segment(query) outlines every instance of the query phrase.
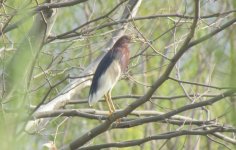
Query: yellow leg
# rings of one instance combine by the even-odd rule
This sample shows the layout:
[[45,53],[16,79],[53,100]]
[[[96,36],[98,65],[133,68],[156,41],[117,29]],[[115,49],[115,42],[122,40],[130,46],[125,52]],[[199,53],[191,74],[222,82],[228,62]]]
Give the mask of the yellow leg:
[[116,110],[111,98],[111,91],[108,91],[107,96],[108,94],[108,100],[110,103],[111,107],[114,113]]
[[113,111],[112,110],[111,106],[110,105],[110,101],[109,103],[108,96],[106,95],[104,95],[104,98],[106,102],[108,105],[109,111],[109,115],[111,115]]
[[[110,104],[111,108],[113,111],[114,113],[116,111],[115,107],[112,101],[111,95],[111,91],[110,90],[107,94],[108,96],[108,100]],[[122,121],[121,120],[120,118],[116,120],[117,125],[118,124]]]

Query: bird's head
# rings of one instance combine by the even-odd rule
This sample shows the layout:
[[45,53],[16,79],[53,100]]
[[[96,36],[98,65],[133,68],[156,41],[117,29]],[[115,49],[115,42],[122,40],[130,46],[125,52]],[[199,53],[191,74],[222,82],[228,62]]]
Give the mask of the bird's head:
[[125,35],[121,37],[117,40],[117,41],[114,46],[121,46],[128,45],[131,41],[131,37],[126,35]]
[[124,43],[130,43],[132,38],[130,37],[132,36],[123,35],[125,36],[122,36],[119,40]]

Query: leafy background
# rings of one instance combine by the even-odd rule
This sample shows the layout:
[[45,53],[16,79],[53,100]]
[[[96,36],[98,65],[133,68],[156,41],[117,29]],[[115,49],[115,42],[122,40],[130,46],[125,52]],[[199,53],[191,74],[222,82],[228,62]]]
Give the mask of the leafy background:
[[[95,59],[105,51],[106,42],[112,37],[112,33],[116,30],[116,26],[109,26],[100,30],[96,30],[86,35],[65,39],[57,39],[44,45],[34,65],[32,78],[30,80],[30,85],[24,98],[18,97],[9,101],[5,102],[6,69],[16,51],[26,45],[24,41],[36,18],[34,14],[29,16],[30,8],[37,6],[36,1],[27,0],[15,1],[6,0],[1,8],[1,21],[4,25],[8,18],[13,16],[10,25],[20,19],[25,18],[22,25],[0,36],[0,45],[1,101],[1,110],[0,136],[2,149],[43,149],[43,144],[53,140],[58,148],[70,142],[76,137],[83,134],[100,123],[100,121],[77,117],[55,117],[43,130],[31,135],[22,131],[26,122],[32,111],[31,106],[36,106],[41,102],[51,87],[70,75],[66,80],[52,89],[46,99],[45,103],[53,99],[74,78],[79,77],[82,71]],[[235,24],[215,36],[190,49],[179,61],[170,76],[185,81],[194,82],[219,87],[215,88],[190,84],[183,84],[169,79],[156,91],[154,96],[170,96],[184,95],[180,99],[152,99],[137,109],[140,110],[152,110],[160,112],[167,112],[191,103],[190,98],[186,97],[186,93],[190,95],[197,95],[191,100],[200,101],[209,99],[209,95],[215,95],[220,93],[225,89],[218,89],[223,88],[234,87],[236,83],[235,74],[236,57],[235,50],[236,41]],[[164,72],[169,61],[158,54],[150,46],[143,54],[139,54],[146,47],[147,43],[140,41],[130,44],[131,59],[128,72],[122,77],[113,90],[112,96],[144,95],[151,85]],[[138,20],[134,22],[129,22],[126,34],[139,35],[139,32],[152,42],[152,46],[159,52],[170,58],[177,52],[188,32],[191,25],[191,19],[175,17],[159,17],[152,19]],[[119,1],[88,0],[87,2],[72,6],[58,9],[58,15],[51,32],[51,37],[68,31],[90,20],[105,14],[119,3]],[[138,139],[152,135],[183,129],[190,129],[195,126],[179,126],[161,122],[157,122],[126,129],[113,129],[99,136],[87,144],[95,144]],[[195,40],[209,33],[235,16],[236,3],[234,0],[222,1],[201,0],[201,16],[234,10],[234,12],[222,16],[206,18],[200,18],[194,38]],[[204,136],[182,136],[166,140],[152,141],[135,147],[135,149],[162,149],[187,149],[227,149],[224,145],[225,141],[221,140],[222,145]],[[200,108],[178,114],[200,120],[217,119],[218,123],[235,126],[235,97],[231,97],[203,109]],[[193,16],[194,6],[192,1],[176,0],[150,0],[143,1],[135,17],[141,17],[159,14],[183,14],[187,16]],[[103,19],[83,28],[83,30],[118,19],[122,14],[125,4],[123,4],[108,18]],[[122,109],[137,99],[134,98],[119,98],[114,101],[117,108]],[[90,109],[86,102],[66,106],[67,109]],[[89,86],[76,95],[73,99],[85,100],[88,95]],[[101,102],[92,108],[102,110],[108,109],[105,103]],[[20,70],[25,67],[20,63],[13,68]],[[177,27],[166,33],[164,33],[177,23]],[[228,144],[231,149],[236,147],[232,144]],[[22,57],[22,62],[28,59]],[[225,135],[231,136],[232,132]],[[38,1],[39,5],[44,1]]]

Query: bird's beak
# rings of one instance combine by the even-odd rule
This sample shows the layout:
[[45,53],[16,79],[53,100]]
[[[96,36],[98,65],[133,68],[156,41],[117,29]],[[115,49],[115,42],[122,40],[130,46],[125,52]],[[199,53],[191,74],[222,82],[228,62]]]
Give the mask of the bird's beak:
[[142,42],[144,41],[140,38],[140,37],[136,35],[137,36],[131,36],[131,43]]
[[136,43],[138,40],[137,41],[138,37],[139,36],[132,35],[131,38],[131,43]]

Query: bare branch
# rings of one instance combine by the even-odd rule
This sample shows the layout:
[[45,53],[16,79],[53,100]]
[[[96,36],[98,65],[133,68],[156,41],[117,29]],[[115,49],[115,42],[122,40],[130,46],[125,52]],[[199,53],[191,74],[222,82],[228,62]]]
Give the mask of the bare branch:
[[70,0],[68,1],[56,3],[47,3],[40,5],[35,8],[35,11],[41,11],[45,9],[56,8],[66,7],[75,5],[81,3],[88,1],[89,0]]
[[203,42],[208,39],[212,37],[218,33],[222,31],[226,28],[230,26],[236,22],[236,18],[232,19],[231,21],[229,21],[217,29],[210,33],[200,38],[189,43],[188,47],[191,48],[191,47],[196,45],[202,42]]
[[[39,109],[34,112],[33,116],[40,112],[55,110],[60,108],[66,105],[71,98],[71,97],[77,93],[77,91],[80,91],[91,84],[91,80],[92,76],[87,76],[92,74],[100,61],[104,55],[100,56],[94,61],[82,72],[80,76],[85,76],[87,77],[73,80],[70,84],[65,87],[55,99],[51,100],[48,104],[44,105],[42,105]],[[131,0],[127,5],[128,8],[126,9],[121,17],[121,19],[129,18],[131,14],[132,15],[135,15],[137,11],[136,8],[140,5],[141,1],[142,0],[136,1],[138,0],[133,1]],[[32,120],[27,123],[25,130],[28,132],[35,132],[35,128],[41,127],[42,128],[48,120],[49,119],[39,119],[35,119],[37,120]],[[113,36],[115,39],[119,37],[120,34],[123,34],[127,26],[126,24],[123,24],[124,28],[121,29],[114,33]],[[113,44],[112,40],[108,42],[106,48],[110,48]],[[130,15],[130,11],[132,12]],[[136,4],[139,3],[139,5]]]
[[51,38],[47,41],[48,43],[56,39],[59,39],[64,36],[72,33],[76,33],[77,35],[76,31],[92,23],[108,17],[109,17],[110,13],[111,14],[125,2],[128,0],[123,0],[112,9],[107,13],[106,14],[95,19],[89,21],[81,25],[80,26],[73,29],[69,31],[64,33]]
[[[43,4],[31,9],[27,11],[27,15],[21,19],[12,24],[5,27],[0,31],[0,35],[1,35],[10,31],[17,28],[18,27],[23,23],[28,20],[28,19],[32,17],[37,13],[41,11],[50,9],[54,8],[58,8],[71,6],[84,2],[89,1],[87,0],[71,0],[69,1],[57,3],[43,3]],[[11,16],[13,16],[18,13],[16,12],[13,13],[15,14]]]
[[[177,95],[175,96],[153,96],[152,95],[151,100],[168,100],[172,101],[177,99],[186,98],[186,95]],[[120,96],[116,96],[112,97],[112,100],[116,100],[131,99],[138,99],[142,97],[142,95],[122,95]],[[214,97],[218,95],[214,94],[204,94],[196,93],[194,94],[189,94],[189,96],[193,98],[202,97]],[[73,100],[69,100],[68,104],[82,104],[87,103],[87,98],[86,100],[82,99],[76,100],[71,99]],[[99,103],[104,102],[106,101],[103,99],[102,98],[99,102]],[[230,96],[236,96],[234,93],[233,95]]]
[[209,130],[183,130],[171,132],[165,133],[159,135],[146,137],[146,138],[136,140],[121,142],[112,143],[102,144],[98,145],[90,146],[79,148],[79,150],[95,150],[105,148],[114,147],[119,148],[124,147],[128,147],[140,145],[149,141],[154,140],[158,140],[169,139],[180,136],[187,135],[200,135],[205,136],[209,134],[211,134],[217,132],[222,132],[222,128],[221,127],[217,127]]
[[129,121],[123,124],[123,122],[115,126],[117,127],[124,128],[129,127],[127,128],[143,124],[144,123],[160,121],[185,111],[200,107],[210,105],[216,102],[221,100],[226,97],[230,96],[236,92],[236,89],[233,90],[230,90],[223,93],[211,99],[204,101],[196,103],[190,104],[184,106],[169,112],[159,116],[147,117],[148,118],[139,119],[131,121]]
[[182,81],[181,80],[170,77],[168,78],[170,79],[177,82],[188,84],[199,86],[207,87],[214,88],[219,90],[228,89],[235,89],[232,87],[220,87],[208,85],[197,83],[196,82]]
[[[93,28],[87,29],[77,33],[74,33],[78,30],[84,27],[84,24],[80,26],[75,28],[70,31],[63,33],[54,37],[51,37],[49,41],[47,42],[50,42],[57,39],[63,39],[70,38],[82,35],[87,34],[93,31],[103,29],[103,28],[112,26],[124,23],[128,23],[129,22],[142,20],[151,19],[160,18],[173,17],[177,17],[187,19],[191,19],[195,18],[191,16],[187,16],[178,14],[163,14],[159,15],[160,14],[156,15],[141,17],[135,17],[130,19],[126,19],[115,21],[108,23],[102,24],[104,25],[97,26]],[[236,11],[236,10],[231,10],[231,11],[220,14],[219,13],[206,16],[200,16],[201,19],[207,18],[216,17],[227,14],[231,13],[235,13]],[[99,17],[99,18],[92,20],[92,22],[90,22],[84,23],[87,25],[95,21],[97,21],[102,18]]]
[[[212,135],[224,141],[227,141],[228,142],[236,145],[236,141],[235,138],[231,138],[227,136],[220,133],[213,133]],[[236,133],[235,131],[232,132]]]
[[195,0],[195,18],[192,25],[191,29],[188,35],[183,44],[178,52],[173,58],[171,62],[168,66],[165,72],[153,85],[148,91],[145,95],[138,100],[129,105],[129,106],[122,111],[117,112],[112,114],[112,115],[108,120],[94,128],[80,137],[73,141],[70,145],[70,149],[76,149],[79,147],[80,147],[86,143],[93,138],[107,130],[111,124],[113,122],[119,118],[123,117],[127,115],[131,112],[138,107],[143,104],[150,99],[153,94],[168,78],[168,77],[179,58],[188,50],[188,45],[190,41],[194,35],[195,30],[199,16],[199,0]]

